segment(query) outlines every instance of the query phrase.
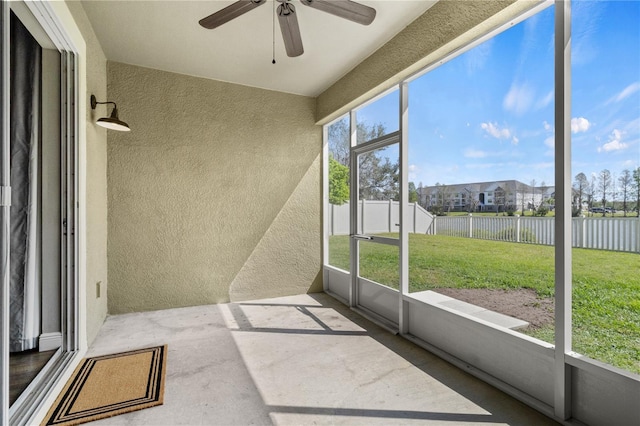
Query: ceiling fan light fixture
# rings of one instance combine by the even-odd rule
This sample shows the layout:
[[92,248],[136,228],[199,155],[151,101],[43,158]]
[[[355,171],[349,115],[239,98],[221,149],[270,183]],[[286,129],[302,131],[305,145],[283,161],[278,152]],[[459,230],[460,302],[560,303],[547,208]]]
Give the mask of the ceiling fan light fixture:
[[304,52],[297,18],[294,6],[285,1],[277,9],[278,20],[280,25],[286,51],[289,57],[294,57],[302,55]]
[[368,25],[372,23],[376,15],[376,10],[368,6],[349,0],[299,0],[305,5],[330,14],[364,25]]
[[[363,25],[369,25],[374,19],[376,15],[376,9],[350,0],[300,0],[304,5]],[[280,4],[277,9],[278,20],[280,25],[286,52],[289,57],[296,57],[303,54],[304,50],[295,9],[289,0],[277,0]],[[203,28],[212,29],[244,14],[266,2],[266,0],[237,0],[237,1],[214,13],[200,20],[199,23]],[[271,62],[275,64],[275,40],[274,43],[274,58]]]

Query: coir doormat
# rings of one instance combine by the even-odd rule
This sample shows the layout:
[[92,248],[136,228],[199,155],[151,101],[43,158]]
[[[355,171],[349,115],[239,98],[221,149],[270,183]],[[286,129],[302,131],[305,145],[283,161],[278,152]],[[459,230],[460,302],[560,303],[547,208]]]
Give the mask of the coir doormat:
[[155,347],[84,359],[77,368],[45,418],[43,425],[75,425],[163,404],[166,357],[166,345]]

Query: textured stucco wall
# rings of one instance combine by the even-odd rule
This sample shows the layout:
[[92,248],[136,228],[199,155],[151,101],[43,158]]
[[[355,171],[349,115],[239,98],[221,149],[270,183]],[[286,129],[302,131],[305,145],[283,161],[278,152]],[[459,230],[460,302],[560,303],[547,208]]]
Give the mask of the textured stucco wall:
[[[86,127],[86,193],[79,196],[86,197],[87,214],[86,223],[86,325],[87,344],[91,343],[97,334],[107,314],[107,172],[106,129],[95,125],[95,120],[105,114],[104,107],[93,112],[89,106],[89,96],[94,93],[99,100],[106,99],[107,89],[106,66],[106,57],[80,2],[76,1],[67,1],[66,3],[86,43]],[[96,297],[96,282],[101,282],[101,297]]]
[[325,123],[392,86],[401,80],[436,62],[444,57],[511,19],[539,4],[540,0],[440,0],[393,38],[320,95],[317,99],[317,123]]
[[321,227],[321,192],[320,188],[321,128],[315,125],[315,99],[308,98],[112,62],[108,62],[108,98],[117,102],[121,117],[132,129],[130,133],[110,132],[108,136],[108,220],[109,310],[112,314],[320,291]]

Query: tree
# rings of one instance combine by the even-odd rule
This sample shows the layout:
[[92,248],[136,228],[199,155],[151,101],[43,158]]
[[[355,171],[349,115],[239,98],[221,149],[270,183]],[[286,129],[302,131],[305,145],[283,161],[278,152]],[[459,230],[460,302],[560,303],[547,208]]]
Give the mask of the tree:
[[431,192],[427,194],[427,209],[434,214],[439,215],[443,215],[444,195],[444,185],[437,182]]
[[341,205],[348,201],[350,196],[349,187],[349,168],[335,160],[332,155],[329,158],[329,203],[336,205]]
[[349,123],[348,117],[346,117],[328,127],[328,142],[330,155],[339,163],[345,166],[349,167],[350,146]]
[[602,198],[603,213],[603,217],[606,216],[606,210],[607,198],[610,194],[612,185],[612,179],[610,171],[607,169],[603,169],[598,175],[598,185],[597,189]]
[[413,203],[418,202],[418,193],[414,182],[409,182],[408,185],[408,198],[410,203]]
[[545,196],[546,184],[544,181],[540,182],[539,189],[539,198],[537,194],[536,184],[536,180],[534,179],[530,182],[531,194],[531,199],[530,206],[532,210],[532,214],[535,216],[544,216],[548,213],[549,207],[544,204],[548,204],[553,201],[551,198],[545,200]]
[[468,213],[472,213],[475,212],[477,207],[479,203],[479,200],[477,192],[472,189],[465,187],[464,189],[465,193],[467,210]]
[[591,215],[592,210],[594,202],[596,195],[596,179],[597,175],[593,172],[591,175],[591,180],[589,184],[588,195],[588,204],[590,215]]
[[627,215],[627,211],[628,207],[627,202],[629,198],[632,188],[632,184],[633,180],[632,177],[632,173],[628,169],[624,169],[618,179],[620,186],[620,194],[622,197],[622,207],[625,218]]
[[496,215],[500,212],[503,212],[509,209],[508,202],[508,198],[507,200],[508,195],[506,182],[501,182],[495,190],[494,193],[494,204],[497,206]]
[[578,173],[575,177],[575,181],[573,187],[577,195],[576,200],[576,204],[574,207],[574,216],[577,216],[581,213],[583,200],[587,195],[589,186],[589,182],[587,176],[583,173]]
[[535,179],[532,179],[530,183],[531,195],[531,200],[530,207],[533,211],[534,213],[537,208],[535,200],[536,192],[536,185],[537,183]]
[[[399,159],[393,161],[378,152],[374,152],[358,155],[359,178],[360,184],[359,193],[360,199],[375,200],[399,200]],[[329,151],[335,160],[342,165],[349,167],[350,151],[350,131],[349,120],[345,118],[329,126],[328,137]],[[356,130],[358,143],[374,139],[387,134],[383,124],[375,124],[371,125],[363,122],[358,122]]]
[[516,187],[516,191],[517,195],[518,193],[520,194],[521,208],[521,215],[524,216],[525,208],[525,201],[527,188],[526,184],[519,182],[517,182]]
[[418,203],[424,208],[426,208],[426,199],[425,190],[422,182],[421,181],[418,185],[417,191],[418,197]]
[[617,186],[616,186],[618,181],[614,172],[611,175],[611,186],[609,194],[610,194],[610,198],[612,208],[615,208],[618,195]]
[[[350,146],[351,148],[350,137],[350,126],[348,116],[336,122],[329,126],[328,137],[329,150],[335,160],[344,165],[349,167]],[[364,122],[358,122],[356,127],[357,141],[360,143],[377,138],[386,134],[386,130],[383,124],[380,123],[371,125]]]
[[360,199],[373,200],[399,200],[399,162],[393,162],[387,157],[377,155],[375,152],[359,155],[359,193]]
[[633,171],[632,176],[632,191],[633,191],[635,195],[636,205],[636,211],[639,218],[640,216],[640,166]]

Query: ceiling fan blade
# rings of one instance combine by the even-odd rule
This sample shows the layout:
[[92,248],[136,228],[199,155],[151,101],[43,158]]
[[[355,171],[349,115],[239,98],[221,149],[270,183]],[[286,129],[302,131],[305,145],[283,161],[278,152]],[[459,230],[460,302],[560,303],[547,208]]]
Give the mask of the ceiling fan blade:
[[349,0],[301,0],[302,3],[308,6],[340,17],[363,25],[368,25],[372,23],[376,15],[376,11],[374,8]]
[[199,23],[202,27],[209,29],[213,29],[239,16],[252,10],[262,4],[266,2],[266,0],[240,0],[200,20]]
[[278,18],[283,38],[286,51],[289,57],[294,57],[302,55],[304,51],[300,32],[297,18],[294,6],[287,2],[283,2],[277,9]]

